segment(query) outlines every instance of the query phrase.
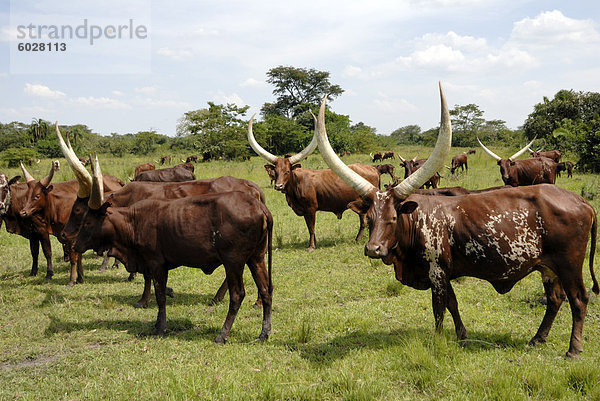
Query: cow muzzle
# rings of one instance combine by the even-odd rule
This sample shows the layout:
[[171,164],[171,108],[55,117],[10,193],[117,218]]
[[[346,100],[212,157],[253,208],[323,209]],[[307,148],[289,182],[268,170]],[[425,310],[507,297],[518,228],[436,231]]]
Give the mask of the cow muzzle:
[[283,192],[283,191],[285,187],[283,184],[275,184],[274,186],[275,190]]
[[364,253],[365,255],[371,258],[382,258],[388,255],[388,248],[381,244],[374,244],[368,243],[365,247]]

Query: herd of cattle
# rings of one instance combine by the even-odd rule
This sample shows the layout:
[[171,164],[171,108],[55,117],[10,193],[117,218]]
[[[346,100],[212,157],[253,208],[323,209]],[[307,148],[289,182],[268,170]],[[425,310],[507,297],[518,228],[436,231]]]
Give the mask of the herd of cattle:
[[[458,341],[468,338],[450,280],[463,276],[475,277],[488,281],[500,293],[507,293],[518,281],[534,271],[540,271],[547,300],[547,311],[530,345],[544,343],[560,306],[568,298],[572,316],[572,332],[567,356],[577,358],[582,349],[582,332],[589,297],[582,276],[587,243],[591,236],[589,267],[595,294],[600,292],[593,268],[597,231],[596,213],[585,199],[553,184],[559,171],[566,169],[570,176],[573,164],[560,162],[561,152],[532,152],[529,144],[508,159],[502,159],[479,142],[484,151],[498,161],[505,186],[474,191],[459,187],[438,188],[440,176],[450,149],[452,135],[447,104],[441,87],[441,125],[436,145],[429,158],[407,160],[392,152],[371,154],[372,162],[398,158],[405,170],[404,181],[395,178],[393,165],[345,164],[329,145],[325,124],[326,96],[315,119],[315,133],[310,144],[299,153],[278,158],[260,146],[253,135],[253,115],[248,124],[248,140],[253,150],[269,163],[264,165],[276,190],[284,194],[288,204],[297,215],[304,217],[309,233],[308,251],[316,248],[315,219],[317,211],[333,212],[339,219],[348,208],[359,215],[358,241],[368,225],[369,238],[364,248],[365,255],[394,266],[396,279],[416,289],[431,289],[436,331],[441,330],[446,308],[451,313]],[[218,302],[229,289],[230,299],[227,317],[215,342],[225,342],[245,294],[242,275],[247,264],[258,289],[257,305],[264,310],[260,340],[266,340],[271,332],[273,218],[260,187],[251,181],[227,176],[196,181],[191,158],[176,167],[157,169],[150,162],[137,167],[132,181],[126,184],[118,178],[102,174],[97,156],[79,159],[66,136],[66,142],[56,124],[56,132],[62,152],[76,178],[70,181],[51,183],[58,165],[54,162],[48,175],[37,182],[21,163],[25,183],[0,173],[0,224],[4,223],[8,232],[28,238],[32,257],[31,275],[37,275],[40,242],[47,261],[46,279],[54,276],[49,235],[54,235],[61,244],[71,267],[69,285],[83,282],[82,255],[87,249],[122,262],[130,274],[142,273],[145,281],[144,291],[136,306],[146,307],[153,282],[158,309],[154,332],[161,335],[166,330],[166,304],[168,271],[179,266],[199,267],[207,275],[223,264],[226,278],[213,299]],[[330,169],[318,170],[302,168],[300,163],[317,148]],[[467,157],[475,149],[452,158],[451,174],[468,169]],[[380,175],[389,173],[393,183],[380,190]],[[529,149],[533,158],[516,160]],[[85,167],[89,162],[92,174]]]

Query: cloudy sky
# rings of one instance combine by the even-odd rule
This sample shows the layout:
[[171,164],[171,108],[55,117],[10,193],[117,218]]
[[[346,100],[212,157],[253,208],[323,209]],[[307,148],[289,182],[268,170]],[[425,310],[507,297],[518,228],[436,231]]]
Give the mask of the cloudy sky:
[[[310,68],[331,72],[331,81],[346,91],[330,105],[335,112],[349,115],[354,123],[362,121],[384,135],[404,125],[419,124],[423,130],[436,126],[439,120],[438,79],[443,83],[450,106],[476,103],[485,113],[483,118],[504,120],[511,129],[521,126],[535,104],[563,89],[600,92],[600,2],[595,0],[529,0],[512,1],[490,0],[385,0],[227,1],[190,0],[166,2],[139,0],[127,2],[129,8],[110,14],[112,0],[98,1],[55,0],[51,2],[22,0],[3,1],[0,10],[0,122],[19,121],[30,122],[33,117],[66,124],[83,123],[100,134],[136,132],[151,129],[174,136],[177,120],[187,111],[205,107],[208,101],[251,106],[251,112],[258,111],[263,103],[273,101],[272,87],[265,82],[268,69],[280,65]],[[13,16],[27,11],[43,23],[58,23],[67,13],[103,25],[131,19],[149,26],[141,56],[110,41],[100,39],[92,50],[95,54],[75,60],[73,54],[52,54],[27,63],[28,68],[11,63],[10,51],[16,51]],[[127,54],[134,55],[137,63],[126,61]]]

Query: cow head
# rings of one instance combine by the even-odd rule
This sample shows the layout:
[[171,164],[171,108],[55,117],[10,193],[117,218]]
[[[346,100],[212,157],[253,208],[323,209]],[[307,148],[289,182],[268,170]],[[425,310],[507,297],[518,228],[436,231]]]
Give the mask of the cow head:
[[21,168],[25,177],[28,188],[25,197],[25,202],[23,207],[20,211],[20,217],[27,218],[40,211],[45,209],[48,199],[49,192],[52,191],[53,187],[50,183],[56,170],[58,169],[59,165],[57,161],[53,162],[48,175],[40,181],[36,181],[27,171],[21,161],[20,164]]
[[271,163],[264,166],[270,178],[275,180],[275,189],[284,192],[288,184],[293,177],[294,170],[300,167],[299,162],[310,155],[317,148],[317,142],[316,135],[313,135],[312,140],[308,146],[298,154],[282,158],[276,156],[267,151],[258,144],[253,134],[252,129],[254,114],[249,121],[248,132],[248,139],[251,146],[256,153],[264,158]]
[[74,243],[73,248],[76,252],[82,253],[89,249],[93,250],[99,255],[112,248],[108,245],[109,241],[106,230],[103,230],[103,224],[108,214],[107,209],[112,205],[108,202],[104,202],[103,181],[97,156],[97,154],[94,158],[90,157],[92,170],[92,183],[91,192],[88,202],[88,210],[84,215]]
[[[417,203],[407,199],[411,194],[433,176],[443,166],[443,162],[451,146],[451,131],[450,118],[445,97],[440,84],[441,107],[442,111],[441,124],[436,146],[428,160],[414,173],[400,183],[384,191],[379,190],[369,182],[346,166],[333,151],[327,138],[324,120],[324,109],[326,98],[323,99],[318,119],[316,132],[320,151],[325,161],[331,169],[361,196],[361,200],[353,202],[348,206],[355,211],[366,212],[370,231],[369,240],[365,248],[365,255],[374,258],[381,258],[387,263],[391,263],[392,257],[390,251],[395,248],[402,235],[402,228],[401,215],[411,213],[418,207]],[[401,277],[398,271],[396,277]]]
[[6,214],[10,208],[11,202],[11,195],[10,186],[19,180],[21,176],[16,176],[10,179],[4,174],[0,173],[0,216]]
[[[91,191],[92,183],[92,177],[81,162],[81,158],[77,157],[70,143],[68,133],[65,141],[62,136],[57,123],[56,124],[56,132],[60,148],[71,169],[78,181],[78,188],[77,197],[74,203],[68,220],[66,225],[62,231],[61,236],[65,239],[73,240],[77,234],[84,216],[88,209],[88,203]],[[91,160],[91,157],[86,160]]]
[[499,156],[492,152],[492,151],[482,144],[478,137],[476,138],[479,144],[486,154],[495,159],[500,167],[501,174],[503,182],[507,185],[518,186],[518,177],[516,169],[514,160],[520,156],[527,151],[534,141],[535,141],[536,137],[528,144],[520,150],[507,159],[503,159]]

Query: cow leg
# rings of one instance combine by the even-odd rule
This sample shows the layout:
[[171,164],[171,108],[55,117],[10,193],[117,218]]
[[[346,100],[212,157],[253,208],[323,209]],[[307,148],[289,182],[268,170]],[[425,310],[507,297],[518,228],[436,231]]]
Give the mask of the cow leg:
[[215,305],[223,300],[225,295],[227,292],[227,280],[225,279],[217,291],[213,298],[209,303],[209,305]]
[[552,276],[547,273],[542,273],[543,283],[547,301],[547,308],[541,324],[535,336],[530,340],[529,345],[531,346],[535,346],[539,344],[545,343],[554,320],[566,296],[566,294],[558,278],[552,274]]
[[40,241],[36,238],[30,238],[29,241],[30,248],[30,252],[32,257],[32,262],[31,271],[29,276],[36,276],[38,272],[38,265],[39,249]]
[[[271,333],[271,320],[272,298],[272,289],[269,285],[268,271],[265,264],[264,258],[263,256],[259,262],[249,261],[248,265],[258,290],[258,294],[263,308],[263,318],[261,334],[259,336],[259,341],[266,341]],[[259,302],[257,299],[256,306]]]
[[99,272],[103,272],[107,270],[109,262],[108,251],[105,251],[103,255],[103,260],[101,265],[99,269]]
[[115,258],[114,257],[114,262],[112,266],[113,269],[117,269],[119,267],[119,263],[117,259]]
[[367,224],[367,218],[366,214],[359,214],[359,230],[355,239],[355,241],[359,241],[362,237],[364,230]]
[[149,274],[145,273],[147,274],[142,275],[144,276],[144,289],[140,299],[134,304],[135,309],[136,308],[144,308],[148,307],[148,304],[151,294],[152,279]]
[[578,277],[572,277],[572,278],[561,276],[560,278],[562,282],[568,299],[572,314],[572,329],[569,349],[566,356],[570,358],[577,359],[582,349],[582,334],[585,317],[587,310],[587,305],[589,298],[582,279],[580,271]]
[[69,255],[71,270],[70,275],[70,279],[67,285],[72,287],[76,283],[83,283],[83,273],[81,255],[71,250]]
[[69,262],[70,260],[71,251],[70,250],[70,246],[65,244],[62,244],[63,252],[63,261],[65,262]]
[[153,274],[155,293],[158,309],[157,322],[156,320],[155,326],[154,335],[164,335],[166,328],[166,285],[168,277],[168,271],[165,266],[161,268],[156,269],[156,274]]
[[[444,274],[439,267],[435,267],[438,271],[434,275],[436,280],[432,282],[432,303],[435,322],[435,328],[436,332],[441,333],[443,328],[444,313],[448,305],[448,283]],[[430,277],[433,275],[430,271]],[[434,267],[430,268],[434,270]]]
[[245,294],[242,275],[244,267],[244,263],[227,264],[225,265],[228,288],[230,296],[230,300],[228,313],[224,323],[219,334],[215,339],[215,343],[224,344],[229,336],[230,330],[244,298]]
[[37,240],[41,241],[42,251],[47,262],[47,271],[45,279],[49,280],[53,277],[54,273],[53,271],[52,252],[51,244],[49,236],[45,235],[40,239]]
[[304,216],[305,220],[309,233],[309,246],[307,249],[308,253],[314,251],[316,247],[315,226],[316,215],[316,211],[307,211]]
[[459,342],[463,341],[468,338],[466,330],[460,316],[458,309],[458,305],[456,297],[451,284],[449,281],[447,288],[447,308],[449,312],[450,312],[454,322],[456,335]]

